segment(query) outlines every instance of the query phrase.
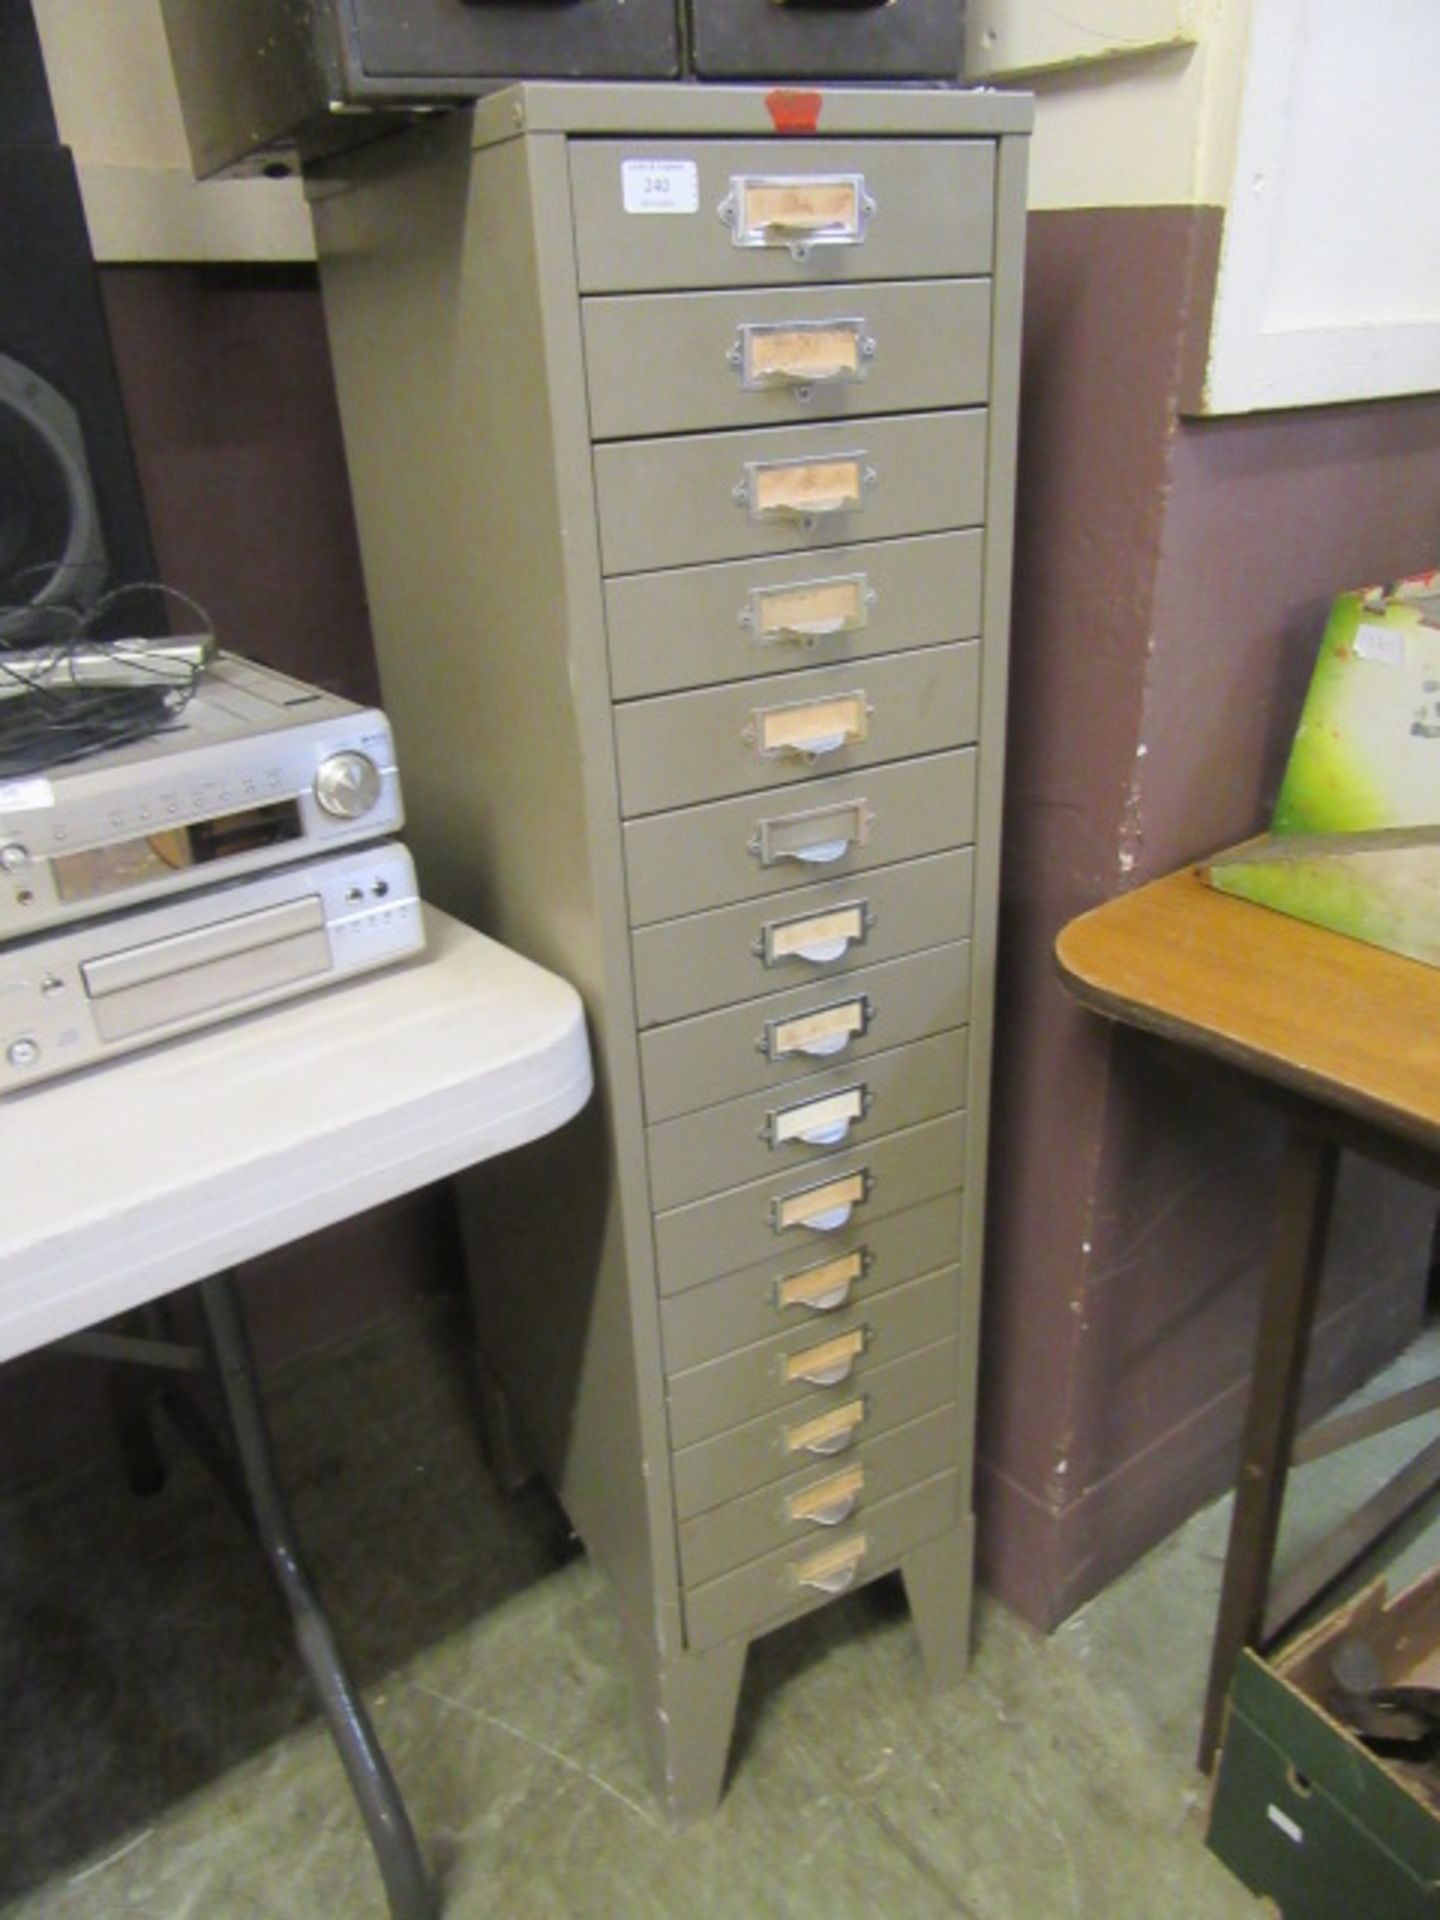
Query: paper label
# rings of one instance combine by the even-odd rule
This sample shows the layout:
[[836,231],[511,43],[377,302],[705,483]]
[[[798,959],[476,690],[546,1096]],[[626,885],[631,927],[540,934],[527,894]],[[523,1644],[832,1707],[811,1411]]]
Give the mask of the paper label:
[[784,1444],[787,1451],[837,1451],[844,1447],[866,1418],[865,1400],[857,1400],[784,1432]]
[[865,1336],[863,1330],[855,1329],[834,1339],[786,1358],[784,1372],[788,1384],[810,1379],[814,1375],[844,1368],[847,1373],[852,1363],[864,1352]]
[[861,1088],[852,1088],[837,1094],[778,1112],[773,1119],[773,1144],[778,1146],[817,1130],[842,1123],[853,1123],[864,1117],[864,1094]]
[[48,780],[38,777],[0,785],[0,815],[50,808],[54,803],[53,788]]
[[825,328],[799,328],[787,331],[757,332],[747,336],[748,355],[747,372],[751,379],[771,377],[801,379],[808,377],[834,379],[844,374],[857,375],[860,368],[858,329],[854,323]]
[[867,1024],[865,1000],[858,999],[787,1020],[775,1022],[771,1028],[770,1057],[774,1059],[833,1039],[865,1034]]
[[837,942],[847,945],[859,942],[864,936],[864,908],[856,903],[829,912],[789,922],[774,924],[766,929],[766,964],[772,964],[803,951],[808,947],[824,947]]
[[853,458],[756,468],[754,479],[754,512],[763,515],[779,513],[838,512],[860,506],[863,490],[862,461]]
[[847,1501],[851,1506],[864,1494],[864,1468],[858,1465],[789,1497],[786,1504],[789,1517],[794,1520],[807,1520],[817,1515],[825,1516],[827,1510]]
[[863,1274],[863,1254],[857,1250],[839,1258],[785,1277],[779,1283],[778,1297],[781,1308],[805,1304],[828,1295],[838,1295],[837,1305],[842,1303],[850,1288]]
[[674,159],[628,159],[621,162],[623,206],[626,212],[632,214],[693,214],[699,210],[698,168],[693,161]]
[[747,183],[743,195],[743,224],[751,232],[775,227],[787,231],[837,230],[851,233],[858,229],[858,191],[854,182],[816,179],[791,181],[762,181]]
[[760,632],[767,637],[786,632],[815,632],[848,631],[865,624],[864,577],[857,577],[787,588],[761,590],[758,594]]
[[819,744],[840,746],[865,739],[867,732],[866,702],[863,694],[855,694],[816,704],[763,711],[759,714],[759,750],[766,755],[788,750],[802,752]]
[[1366,660],[1392,666],[1402,666],[1406,660],[1404,632],[1394,628],[1370,623],[1360,623],[1354,644],[1355,655]]
[[859,1205],[865,1200],[865,1180],[861,1173],[841,1180],[785,1197],[779,1202],[778,1217],[781,1231],[802,1224],[834,1207]]

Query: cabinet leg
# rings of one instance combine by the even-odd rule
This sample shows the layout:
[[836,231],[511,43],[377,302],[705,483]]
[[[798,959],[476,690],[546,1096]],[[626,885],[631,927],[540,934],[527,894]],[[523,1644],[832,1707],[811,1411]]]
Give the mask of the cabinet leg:
[[647,1634],[627,1620],[627,1649],[654,1794],[671,1823],[681,1827],[709,1815],[717,1808],[722,1792],[748,1642],[741,1637],[701,1653],[686,1651],[662,1652]]
[[958,1683],[969,1666],[974,1533],[973,1520],[967,1519],[961,1526],[922,1545],[902,1558],[900,1569],[912,1617],[932,1687],[939,1692]]
[[475,1355],[482,1448],[486,1460],[502,1493],[508,1497],[515,1496],[538,1472],[517,1426],[509,1399],[484,1355],[477,1350]]

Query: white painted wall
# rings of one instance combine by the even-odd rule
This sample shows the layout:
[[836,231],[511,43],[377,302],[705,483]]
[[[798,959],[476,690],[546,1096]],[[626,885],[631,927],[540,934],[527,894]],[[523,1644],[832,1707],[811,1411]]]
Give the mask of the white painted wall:
[[1207,381],[1207,409],[1228,412],[1440,391],[1440,119],[1435,103],[1440,81],[1440,7],[1432,0],[1369,0],[1362,9],[1345,0],[1257,0],[1238,137],[1234,192],[1225,230]]
[[[1440,131],[1433,98],[1440,75],[1439,0],[1182,0],[971,0],[967,15],[970,72],[999,85],[1019,79],[1038,96],[1030,197],[1033,208],[1210,204],[1228,209],[1207,394],[1209,410],[1225,412],[1440,389]],[[257,180],[194,183],[157,0],[34,0],[62,136],[76,152],[95,254],[101,260],[312,258],[311,226],[298,183]]]
[[1241,73],[1253,0],[972,0],[967,9],[967,67],[977,79],[1032,88],[1038,101],[1030,174],[1031,205],[1037,208],[1225,204],[1229,194]]

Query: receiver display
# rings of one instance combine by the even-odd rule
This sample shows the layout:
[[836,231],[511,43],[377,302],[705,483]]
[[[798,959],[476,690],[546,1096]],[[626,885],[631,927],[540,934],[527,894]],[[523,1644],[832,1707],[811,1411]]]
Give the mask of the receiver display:
[[181,871],[197,868],[304,837],[297,801],[286,799],[221,815],[179,827],[161,829],[151,834],[53,858],[52,867],[58,898],[66,904],[88,901],[131,889]]

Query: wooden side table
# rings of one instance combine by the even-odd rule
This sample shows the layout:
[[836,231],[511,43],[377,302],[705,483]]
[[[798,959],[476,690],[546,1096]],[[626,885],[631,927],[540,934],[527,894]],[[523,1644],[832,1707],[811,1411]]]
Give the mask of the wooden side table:
[[1432,1444],[1356,1513],[1272,1593],[1270,1577],[1289,1468],[1440,1405],[1440,1380],[1295,1436],[1340,1150],[1347,1147],[1433,1186],[1440,1185],[1440,971],[1213,891],[1194,870],[1185,869],[1074,919],[1058,936],[1057,956],[1063,981],[1082,1004],[1117,1021],[1176,1043],[1210,1074],[1233,1078],[1281,1109],[1289,1123],[1254,1353],[1254,1368],[1202,1726],[1199,1761],[1207,1771],[1216,1752],[1230,1679],[1241,1649],[1269,1642],[1440,1482],[1440,1441]]

